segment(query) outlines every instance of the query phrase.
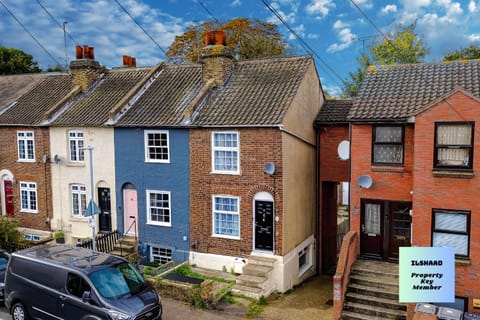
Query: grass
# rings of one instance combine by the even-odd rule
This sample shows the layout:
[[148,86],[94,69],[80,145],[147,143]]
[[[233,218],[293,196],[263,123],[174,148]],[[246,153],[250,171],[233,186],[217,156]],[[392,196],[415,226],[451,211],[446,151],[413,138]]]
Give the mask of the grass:
[[247,316],[250,317],[257,315],[263,312],[266,305],[266,301],[265,297],[261,296],[258,300],[254,300],[249,304],[247,312]]
[[235,283],[235,280],[227,280],[223,278],[219,277],[204,275],[196,272],[192,270],[188,264],[183,264],[173,271],[172,272],[186,276],[199,279],[208,280],[212,280],[217,282],[233,284]]

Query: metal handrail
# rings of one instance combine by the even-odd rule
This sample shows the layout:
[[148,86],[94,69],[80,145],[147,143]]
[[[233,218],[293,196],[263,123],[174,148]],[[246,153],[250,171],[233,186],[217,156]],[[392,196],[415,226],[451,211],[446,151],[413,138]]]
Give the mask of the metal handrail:
[[123,255],[123,247],[122,245],[124,237],[127,235],[132,227],[135,226],[135,233],[134,231],[135,237],[135,241],[137,241],[136,221],[136,217],[134,216],[129,216],[129,218],[133,219],[133,221],[129,226],[127,229],[127,231],[123,233],[122,237],[120,240],[120,253],[122,257]]

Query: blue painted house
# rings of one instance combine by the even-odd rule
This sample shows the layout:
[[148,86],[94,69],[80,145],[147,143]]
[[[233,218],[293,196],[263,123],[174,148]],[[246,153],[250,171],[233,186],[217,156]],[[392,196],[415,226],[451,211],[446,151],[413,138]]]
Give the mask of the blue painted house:
[[189,153],[189,130],[185,125],[188,121],[189,110],[197,103],[197,99],[202,90],[201,66],[191,66],[159,65],[154,71],[149,81],[119,112],[115,112],[111,122],[114,128],[116,181],[117,219],[119,228],[125,233],[138,236],[139,253],[143,257],[142,262],[153,261],[164,263],[172,260],[176,262],[188,261],[189,255],[190,233],[189,214],[190,210]]

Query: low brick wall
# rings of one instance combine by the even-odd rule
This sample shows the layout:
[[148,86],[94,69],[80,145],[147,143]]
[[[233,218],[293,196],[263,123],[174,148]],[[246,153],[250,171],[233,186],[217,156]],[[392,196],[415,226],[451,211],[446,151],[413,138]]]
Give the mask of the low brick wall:
[[201,289],[198,287],[194,288],[194,286],[190,284],[173,281],[166,279],[161,279],[149,278],[148,280],[156,290],[160,297],[168,297],[177,300],[192,303],[194,295],[200,295]]

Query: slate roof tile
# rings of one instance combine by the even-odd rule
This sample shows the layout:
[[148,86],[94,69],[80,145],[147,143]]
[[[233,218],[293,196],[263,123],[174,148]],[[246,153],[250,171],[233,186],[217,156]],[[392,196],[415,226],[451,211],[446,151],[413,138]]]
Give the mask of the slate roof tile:
[[348,122],[347,117],[351,108],[353,104],[353,100],[327,100],[322,106],[317,117],[315,121],[318,124],[340,123],[344,123]]
[[37,85],[47,77],[55,74],[49,73],[37,73],[35,74],[30,74],[10,75],[0,76],[0,110],[13,102],[21,96]]

